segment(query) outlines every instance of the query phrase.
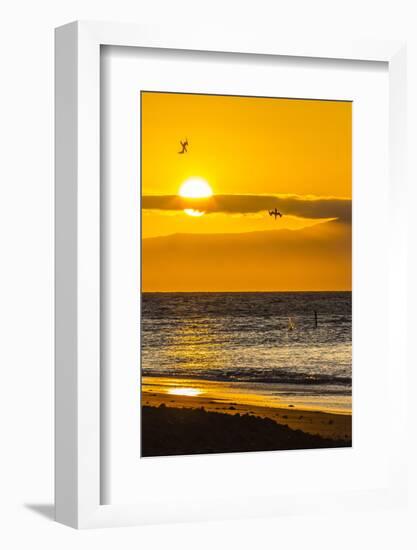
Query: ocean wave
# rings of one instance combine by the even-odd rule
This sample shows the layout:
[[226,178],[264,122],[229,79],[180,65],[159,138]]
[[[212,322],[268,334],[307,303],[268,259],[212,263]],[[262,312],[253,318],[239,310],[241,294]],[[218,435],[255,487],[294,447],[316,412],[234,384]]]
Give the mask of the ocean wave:
[[340,376],[321,373],[317,373],[310,375],[285,371],[272,371],[268,373],[252,371],[250,373],[236,370],[224,371],[210,370],[212,371],[189,372],[185,373],[183,369],[158,370],[142,367],[142,375],[149,377],[180,378],[195,378],[209,381],[226,382],[237,382],[267,384],[289,384],[309,386],[320,385],[324,385],[341,386],[350,388],[352,383],[352,378],[347,376]]

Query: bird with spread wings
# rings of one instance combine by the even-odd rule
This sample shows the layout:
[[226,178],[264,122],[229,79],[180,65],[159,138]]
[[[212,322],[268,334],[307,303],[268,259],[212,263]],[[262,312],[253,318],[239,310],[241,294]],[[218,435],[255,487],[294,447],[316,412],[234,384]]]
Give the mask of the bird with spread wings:
[[274,209],[276,210],[270,210],[268,211],[270,216],[274,216],[276,222],[277,217],[282,217],[282,213],[277,210],[277,208]]
[[182,147],[181,151],[178,152],[178,154],[183,154],[188,152],[187,148],[188,146],[188,140],[187,137],[185,141],[181,141],[180,139],[181,148]]

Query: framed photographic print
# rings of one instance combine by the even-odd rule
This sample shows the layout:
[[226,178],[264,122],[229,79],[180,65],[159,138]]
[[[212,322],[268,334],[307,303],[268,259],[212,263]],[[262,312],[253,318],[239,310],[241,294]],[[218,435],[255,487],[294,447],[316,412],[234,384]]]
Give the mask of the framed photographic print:
[[405,299],[393,290],[405,283],[405,262],[400,243],[404,230],[401,190],[404,142],[404,44],[385,41],[293,44],[270,36],[257,37],[221,32],[215,37],[203,30],[183,35],[170,31],[105,23],[73,23],[56,30],[56,520],[78,528],[168,521],[261,516],[317,509],[397,505],[405,499],[403,430],[405,379],[404,323]]

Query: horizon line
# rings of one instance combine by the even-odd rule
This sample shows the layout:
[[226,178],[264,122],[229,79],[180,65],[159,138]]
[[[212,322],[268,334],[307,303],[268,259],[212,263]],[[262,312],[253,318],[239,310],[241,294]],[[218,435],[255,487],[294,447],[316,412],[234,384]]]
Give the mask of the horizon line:
[[195,294],[200,293],[262,293],[319,293],[349,292],[352,293],[352,289],[339,289],[335,290],[189,290],[191,291],[173,290],[152,291],[146,290],[148,291],[141,290],[141,294],[159,294],[174,293],[178,294],[180,293],[184,294],[193,293]]

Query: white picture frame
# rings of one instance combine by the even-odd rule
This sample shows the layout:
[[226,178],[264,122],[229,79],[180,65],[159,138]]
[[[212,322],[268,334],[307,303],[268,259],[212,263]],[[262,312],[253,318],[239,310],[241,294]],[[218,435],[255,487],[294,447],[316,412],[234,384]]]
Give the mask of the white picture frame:
[[[180,36],[174,29],[107,23],[74,22],[56,29],[56,399],[56,520],[76,528],[128,525],[151,522],[209,518],[238,517],[247,513],[243,507],[228,513],[224,505],[209,503],[187,518],[174,502],[167,503],[167,510],[159,516],[151,505],[147,510],[132,504],[101,504],[101,425],[100,374],[100,49],[102,45],[253,54],[341,60],[380,61],[388,63],[389,77],[389,133],[391,220],[393,243],[405,242],[406,223],[403,204],[405,133],[405,47],[404,43],[387,41],[291,43],[278,37],[258,34],[249,36],[243,32],[225,30],[212,33],[210,29],[198,28]],[[354,495],[345,492],[332,500],[331,506],[349,507],[396,504],[405,498],[406,482],[403,434],[398,431],[395,452],[390,455],[390,464],[386,487],[382,490],[362,491]],[[398,300],[388,305],[390,315],[399,321],[391,330],[390,336],[397,346],[395,374],[389,372],[390,386],[400,404],[398,415],[405,415],[405,386],[406,364],[404,335],[405,309],[405,296],[400,295]],[[282,502],[270,503],[270,514],[304,512],[312,506],[325,508],[325,494],[319,501],[314,494],[294,495]],[[394,268],[389,284],[399,287],[405,284],[405,251],[403,246],[391,246],[390,251]]]

